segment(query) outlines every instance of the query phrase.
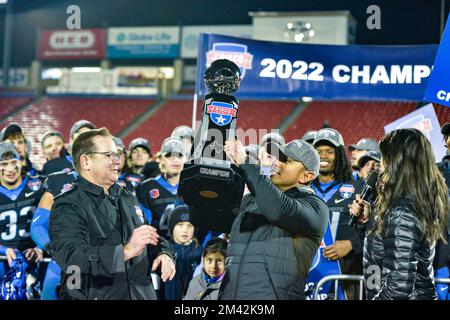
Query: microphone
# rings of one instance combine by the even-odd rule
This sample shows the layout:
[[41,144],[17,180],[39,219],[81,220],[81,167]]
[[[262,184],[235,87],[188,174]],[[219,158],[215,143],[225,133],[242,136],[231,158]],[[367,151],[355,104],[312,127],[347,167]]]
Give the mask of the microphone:
[[[365,186],[362,192],[361,196],[362,200],[367,201],[368,201],[372,194],[375,189],[375,186],[378,179],[378,174],[376,171],[372,171],[369,175]],[[349,226],[354,227],[358,219],[358,216],[352,215],[349,222]]]

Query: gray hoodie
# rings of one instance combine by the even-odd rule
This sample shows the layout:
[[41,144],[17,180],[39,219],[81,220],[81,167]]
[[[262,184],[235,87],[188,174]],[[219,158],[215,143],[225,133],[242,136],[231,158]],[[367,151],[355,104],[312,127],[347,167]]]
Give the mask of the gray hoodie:
[[190,281],[188,289],[186,294],[183,300],[218,300],[219,289],[221,284],[221,280],[208,284],[205,280],[205,273],[203,269],[201,273]]

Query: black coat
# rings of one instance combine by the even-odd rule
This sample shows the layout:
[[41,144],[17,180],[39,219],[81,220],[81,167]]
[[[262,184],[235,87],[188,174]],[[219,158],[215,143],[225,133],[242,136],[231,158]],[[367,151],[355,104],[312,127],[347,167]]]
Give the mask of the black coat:
[[[134,229],[142,225],[144,221],[136,199],[133,195],[116,184],[109,189],[110,196],[106,195],[101,187],[95,185],[80,177],[75,184],[73,189],[56,197],[49,223],[50,247],[52,256],[61,269],[60,297],[64,299],[132,299],[157,299],[153,288],[149,269],[154,258],[163,253],[171,255],[164,243],[165,239],[160,239],[160,244],[156,246],[151,246],[142,254],[124,263],[124,246],[130,239]],[[77,270],[81,270],[81,277],[77,286]]]
[[[411,201],[405,198],[400,200],[389,208],[384,218],[384,224],[381,237],[374,232],[369,232],[365,240],[363,257],[364,275],[366,282],[367,299],[398,300],[396,299],[425,300],[436,299],[434,280],[433,259],[436,247],[426,240],[424,227],[419,222]],[[381,272],[380,281],[376,282],[377,271]]]
[[309,188],[299,188],[295,187],[283,192],[270,182],[267,177],[260,175],[259,167],[250,164],[240,165],[251,193],[243,198],[238,216],[234,220],[231,232],[226,263],[226,272],[222,282],[220,299],[229,300],[252,299],[278,299],[282,300],[297,299],[304,299],[305,281],[312,262],[325,232],[328,220],[328,209],[325,203]]

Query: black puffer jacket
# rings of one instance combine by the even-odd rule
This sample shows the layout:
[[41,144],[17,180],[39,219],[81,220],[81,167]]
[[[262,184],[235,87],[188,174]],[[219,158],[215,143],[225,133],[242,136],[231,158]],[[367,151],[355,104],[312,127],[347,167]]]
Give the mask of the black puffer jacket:
[[242,200],[239,213],[233,223],[228,250],[225,275],[222,284],[219,299],[228,300],[239,300],[243,299],[252,300],[276,300],[304,299],[305,280],[313,259],[325,232],[328,220],[328,209],[325,203],[315,195],[313,189],[293,187],[283,193],[264,176],[260,175],[259,167],[250,164],[240,165],[251,193]]
[[[433,259],[435,252],[435,245],[426,240],[424,227],[419,223],[411,201],[407,199],[401,199],[390,208],[384,218],[384,225],[381,237],[372,231],[368,233],[364,243],[363,263],[364,267],[364,275],[366,282],[367,299],[394,300],[404,299],[417,300],[427,300],[436,299],[434,280]],[[378,277],[381,271],[381,279]]]

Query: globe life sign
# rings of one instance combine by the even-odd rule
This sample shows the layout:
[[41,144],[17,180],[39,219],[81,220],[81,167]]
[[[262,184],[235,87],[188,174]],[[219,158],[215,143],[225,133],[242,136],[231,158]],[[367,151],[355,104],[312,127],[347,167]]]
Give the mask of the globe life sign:
[[206,71],[204,77],[205,85],[209,92],[205,97],[203,106],[202,119],[200,126],[196,133],[190,155],[190,159],[184,166],[180,179],[178,193],[189,207],[192,223],[197,227],[220,232],[229,232],[234,218],[239,208],[245,186],[245,182],[239,168],[232,163],[223,150],[226,140],[235,139],[236,123],[238,111],[238,101],[232,94],[239,89],[241,72],[235,63],[225,59],[214,61]]

